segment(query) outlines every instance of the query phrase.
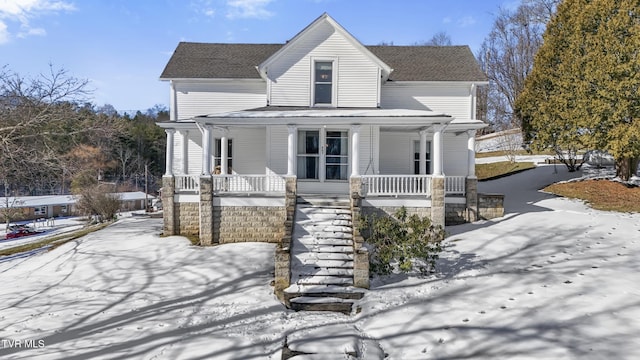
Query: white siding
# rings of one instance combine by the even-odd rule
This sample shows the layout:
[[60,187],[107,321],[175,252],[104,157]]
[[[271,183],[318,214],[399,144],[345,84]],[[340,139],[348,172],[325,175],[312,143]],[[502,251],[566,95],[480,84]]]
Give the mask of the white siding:
[[[378,165],[376,159],[378,140],[378,128],[370,126],[361,126],[360,129],[359,148],[360,152],[359,165],[359,173],[362,175],[368,175],[375,174],[378,169]],[[351,145],[351,137],[349,140]],[[349,150],[351,153],[351,146]]]
[[413,174],[413,140],[419,140],[419,134],[415,133],[399,132],[392,132],[380,131],[380,174],[388,175],[391,174]]
[[267,129],[268,135],[268,141],[269,147],[267,150],[268,155],[267,166],[267,172],[271,174],[278,174],[283,175],[287,173],[288,132],[288,128],[285,126],[272,126]]
[[188,175],[200,175],[202,171],[202,133],[198,130],[188,132],[189,133],[188,156],[189,162]]
[[471,119],[471,106],[470,85],[452,83],[446,84],[429,84],[425,83],[413,84],[401,83],[403,84],[385,83],[381,89],[381,107],[391,109],[399,108],[408,109],[430,110],[447,114],[456,118]]
[[468,171],[467,152],[467,140],[468,138],[466,132],[462,132],[459,136],[452,133],[445,133],[443,137],[444,156],[443,167],[443,171],[446,176],[466,176]]
[[175,95],[176,113],[179,120],[188,119],[192,117],[216,113],[249,109],[266,106],[266,82],[259,80],[252,81],[246,80],[231,80],[227,81],[174,81]]
[[311,106],[312,59],[334,61],[334,82],[337,82],[337,107],[377,107],[378,79],[378,66],[356,48],[328,23],[322,23],[315,31],[307,33],[287,50],[267,71],[268,76],[271,81],[271,92],[270,105],[279,106]]
[[[380,132],[380,174],[413,174],[414,166],[413,141],[419,141],[420,138],[418,133],[398,132]],[[443,171],[445,175],[452,176],[467,176],[467,137],[466,132],[460,135],[456,135],[452,133],[445,133],[443,137]],[[433,144],[433,134],[427,134],[427,140]],[[433,154],[433,148],[429,151]]]
[[[266,155],[264,150],[266,146],[265,144],[266,138],[266,132],[264,128],[259,129],[253,128],[238,128],[229,130],[229,139],[233,140],[232,144],[233,158],[233,174],[265,174]],[[214,137],[219,138],[219,134],[214,132]]]

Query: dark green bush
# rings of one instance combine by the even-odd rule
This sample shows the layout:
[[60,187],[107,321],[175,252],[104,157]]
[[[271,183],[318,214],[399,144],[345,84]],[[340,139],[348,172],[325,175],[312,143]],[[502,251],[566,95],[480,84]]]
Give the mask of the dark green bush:
[[429,218],[416,215],[407,216],[406,208],[402,207],[392,216],[362,216],[360,223],[360,232],[370,246],[370,269],[372,273],[384,275],[397,271],[406,273],[415,269],[423,274],[435,271],[435,264],[442,249],[441,243],[445,236],[445,230],[440,226],[434,226]]

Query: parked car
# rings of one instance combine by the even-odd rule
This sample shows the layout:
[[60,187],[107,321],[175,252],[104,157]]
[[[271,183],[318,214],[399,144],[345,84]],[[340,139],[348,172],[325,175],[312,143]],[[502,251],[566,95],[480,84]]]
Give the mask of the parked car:
[[32,232],[36,232],[28,225],[24,224],[10,224],[7,228],[7,230],[8,232],[18,230],[27,230]]
[[16,229],[6,234],[5,240],[6,239],[10,239],[17,238],[34,234],[36,232],[32,232],[26,229]]

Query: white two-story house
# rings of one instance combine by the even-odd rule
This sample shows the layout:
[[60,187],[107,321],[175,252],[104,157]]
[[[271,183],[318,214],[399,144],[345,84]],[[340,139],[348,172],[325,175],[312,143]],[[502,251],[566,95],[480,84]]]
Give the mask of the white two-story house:
[[285,44],[180,43],[162,73],[161,80],[168,82],[170,89],[170,121],[158,124],[167,132],[166,174],[163,179],[165,233],[198,236],[202,244],[248,241],[278,242],[289,233],[296,196],[313,195],[348,199],[363,212],[380,210],[388,212],[401,206],[430,217],[437,224],[476,220],[479,215],[475,169],[474,135],[485,124],[475,118],[478,87],[488,83],[468,46],[365,46],[327,14],[323,14]]

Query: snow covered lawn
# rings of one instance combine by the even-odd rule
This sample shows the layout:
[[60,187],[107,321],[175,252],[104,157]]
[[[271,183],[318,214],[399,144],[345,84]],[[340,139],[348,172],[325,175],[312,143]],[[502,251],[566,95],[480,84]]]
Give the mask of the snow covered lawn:
[[[0,358],[29,359],[279,359],[284,339],[305,339],[321,350],[324,344],[357,348],[360,353],[374,354],[373,347],[382,349],[390,359],[495,359],[640,359],[640,215],[594,211],[580,203],[537,192],[543,185],[572,177],[562,167],[544,166],[514,176],[480,184],[480,191],[506,193],[506,214],[503,218],[448,228],[447,249],[440,263],[443,274],[424,278],[399,276],[373,280],[374,287],[361,302],[362,312],[352,316],[330,313],[298,313],[287,310],[272,296],[273,245],[249,243],[206,248],[193,247],[184,237],[160,237],[161,219],[126,218],[105,229],[45,253],[0,264]],[[358,334],[360,339],[349,336],[349,328]]]

